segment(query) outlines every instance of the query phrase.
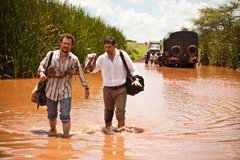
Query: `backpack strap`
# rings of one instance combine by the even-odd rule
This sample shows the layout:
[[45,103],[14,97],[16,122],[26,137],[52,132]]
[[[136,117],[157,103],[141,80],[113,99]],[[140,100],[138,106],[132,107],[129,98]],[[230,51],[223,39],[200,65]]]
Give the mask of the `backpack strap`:
[[45,74],[47,77],[48,72],[48,68],[51,64],[52,59],[53,55],[53,51],[51,51],[50,57],[48,63]]

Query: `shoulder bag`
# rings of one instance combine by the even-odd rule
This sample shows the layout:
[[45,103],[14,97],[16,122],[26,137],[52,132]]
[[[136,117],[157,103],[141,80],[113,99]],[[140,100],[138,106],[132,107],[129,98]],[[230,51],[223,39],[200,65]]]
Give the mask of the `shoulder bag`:
[[142,86],[143,87],[139,86],[132,85],[133,81],[135,80],[133,76],[132,78],[132,76],[125,60],[123,54],[121,50],[118,51],[120,51],[120,55],[124,65],[127,71],[126,83],[127,93],[128,94],[133,96],[144,90],[144,86],[145,86],[144,82],[144,78],[143,77],[139,75],[138,77],[139,81]]
[[[40,80],[36,85],[32,92],[31,97],[31,101],[35,103],[37,103],[37,108],[38,110],[40,104],[42,106],[46,105],[46,97],[45,92],[47,80],[46,81],[42,81]],[[47,67],[45,73],[46,77],[48,73],[48,67],[50,66],[53,54],[53,50],[50,55],[50,56]]]

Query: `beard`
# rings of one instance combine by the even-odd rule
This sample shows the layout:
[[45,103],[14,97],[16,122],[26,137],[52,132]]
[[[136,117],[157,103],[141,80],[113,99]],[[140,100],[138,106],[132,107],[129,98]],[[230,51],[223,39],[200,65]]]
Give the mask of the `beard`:
[[67,53],[70,51],[64,51],[66,50],[62,49],[62,52]]
[[114,51],[110,50],[112,51],[108,51],[107,54],[109,55],[113,55]]

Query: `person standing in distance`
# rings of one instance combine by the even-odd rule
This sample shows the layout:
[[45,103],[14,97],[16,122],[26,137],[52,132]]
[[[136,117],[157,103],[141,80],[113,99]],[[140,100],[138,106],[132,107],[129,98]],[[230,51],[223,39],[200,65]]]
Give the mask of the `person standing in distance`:
[[[125,112],[127,96],[127,92],[125,84],[126,82],[127,71],[126,70],[122,60],[120,56],[120,52],[116,47],[115,39],[112,37],[106,37],[103,43],[106,51],[106,52],[98,57],[95,69],[90,73],[95,73],[101,70],[101,72],[103,80],[103,97],[105,109],[104,110],[105,127],[107,128],[112,126],[112,119],[114,114],[114,110],[115,110],[117,121],[118,119],[118,128],[125,126]],[[122,50],[123,55],[125,59],[131,73],[134,76],[135,80],[132,84],[132,85],[141,86],[140,82],[138,80],[138,76],[139,74],[136,68],[130,58],[126,52]]]
[[[65,134],[69,134],[70,128],[70,112],[71,108],[72,86],[73,80],[71,75],[66,75],[63,77],[46,77],[45,72],[50,56],[51,52],[48,52],[46,56],[42,61],[39,66],[38,71],[41,80],[44,81],[48,80],[46,86],[46,101],[48,116],[50,127],[50,132],[57,133],[56,127],[57,121],[56,119],[58,114],[58,109],[57,107],[59,101],[60,103],[60,118],[62,122],[63,132]],[[59,73],[66,73],[66,71],[74,65],[77,65],[79,69],[79,73],[76,73],[82,86],[85,87],[85,96],[86,100],[90,95],[89,88],[87,84],[87,81],[82,70],[79,60],[74,54],[70,52],[75,40],[71,34],[66,33],[61,35],[59,40],[60,46],[60,50],[53,51],[53,54],[50,67],[56,67]]]

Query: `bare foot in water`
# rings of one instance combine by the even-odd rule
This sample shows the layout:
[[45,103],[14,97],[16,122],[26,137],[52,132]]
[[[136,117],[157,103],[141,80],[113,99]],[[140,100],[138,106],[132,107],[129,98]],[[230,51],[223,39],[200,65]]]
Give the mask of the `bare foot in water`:
[[56,129],[52,129],[47,132],[48,136],[57,136],[57,130]]
[[57,133],[57,130],[55,129],[51,129],[50,128],[49,133]]

